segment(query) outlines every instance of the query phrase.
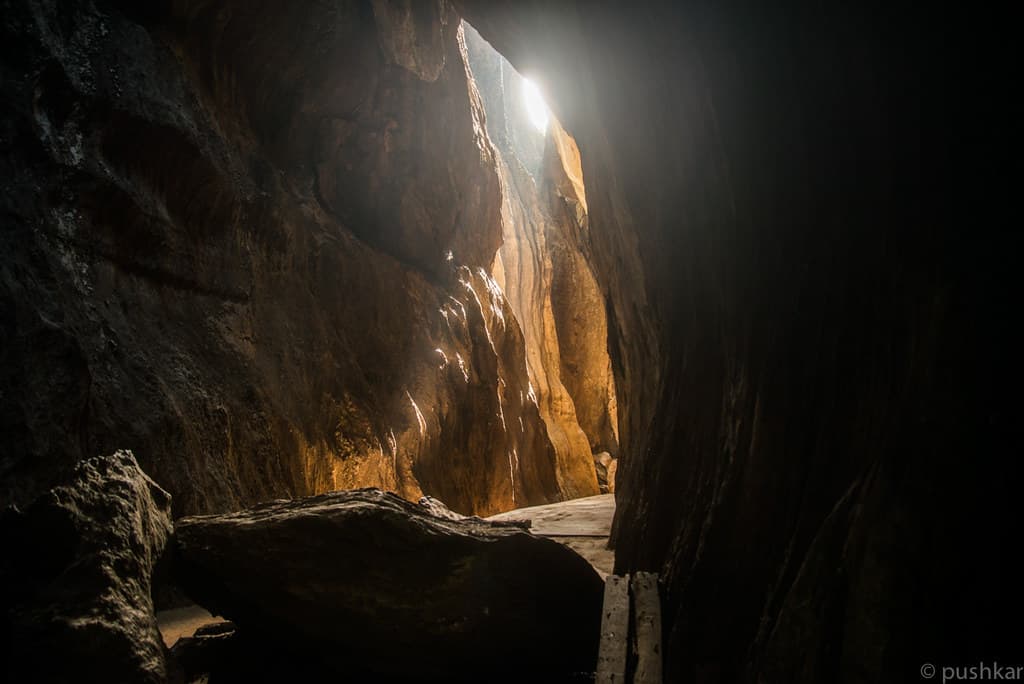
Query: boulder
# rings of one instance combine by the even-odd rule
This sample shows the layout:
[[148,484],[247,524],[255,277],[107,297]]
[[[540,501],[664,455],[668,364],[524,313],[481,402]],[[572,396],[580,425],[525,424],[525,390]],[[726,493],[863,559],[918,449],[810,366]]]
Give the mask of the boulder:
[[86,459],[77,465],[69,482],[40,496],[24,512],[8,507],[0,522],[0,542],[4,550],[0,564],[0,597],[4,606],[0,621],[5,681],[85,682],[162,682],[166,680],[164,651],[149,592],[153,568],[171,533],[170,496],[140,469],[131,451],[119,451],[107,456]]
[[607,452],[600,452],[593,455],[594,464],[598,482],[602,493],[614,493],[615,475],[617,468],[617,459],[613,457]]
[[265,660],[269,654],[308,669],[314,664],[336,675],[454,681],[525,677],[532,680],[594,669],[600,622],[602,581],[586,561],[562,545],[512,527],[475,519],[433,515],[428,508],[374,488],[270,502],[233,514],[182,518],[177,523],[172,565],[178,584],[197,602],[237,624],[239,636],[260,646],[253,656]]

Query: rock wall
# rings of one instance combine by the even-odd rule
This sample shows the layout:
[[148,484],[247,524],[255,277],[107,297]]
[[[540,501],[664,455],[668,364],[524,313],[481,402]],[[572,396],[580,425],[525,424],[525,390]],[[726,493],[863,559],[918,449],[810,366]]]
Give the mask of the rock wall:
[[523,334],[488,270],[502,238],[500,181],[485,130],[485,115],[465,68],[458,18],[445,2],[218,2],[184,0],[150,3],[39,0],[4,4],[2,63],[3,80],[0,299],[0,419],[5,441],[0,470],[2,502],[26,501],[86,456],[131,447],[148,473],[173,494],[176,515],[229,510],[254,501],[359,486],[379,486],[412,498],[431,493],[459,512],[484,514],[561,498],[554,451],[529,387]]
[[[1009,42],[991,40],[989,24],[959,13],[955,25],[925,10],[876,12],[863,6],[774,8],[756,3],[489,2],[458,2],[464,17],[522,73],[532,73],[558,118],[579,144],[589,209],[592,264],[608,303],[609,341],[619,399],[620,446],[614,538],[618,571],[657,570],[664,582],[667,681],[917,681],[922,663],[1012,656],[1021,630],[1000,628],[1004,606],[1021,606],[1017,562],[1003,542],[1020,534],[1012,491],[1019,479],[999,455],[1021,451],[1010,425],[1021,399],[999,389],[1019,369],[1005,317],[1015,293],[1010,241],[990,211],[1008,189],[983,149],[1000,149],[1009,119],[994,105]],[[968,169],[972,177],[953,180],[952,168]],[[963,163],[952,156],[977,143]]]
[[[525,335],[531,384],[555,452],[560,486],[568,499],[599,493],[592,452],[618,451],[614,410],[614,382],[611,376],[603,300],[583,251],[587,228],[585,197],[574,142],[553,120],[544,133],[529,122],[522,92],[523,79],[471,26],[465,25],[468,61],[487,114],[489,135],[496,148],[501,189],[503,241],[495,259],[494,278],[505,292]],[[579,178],[576,186],[568,179],[567,165]]]

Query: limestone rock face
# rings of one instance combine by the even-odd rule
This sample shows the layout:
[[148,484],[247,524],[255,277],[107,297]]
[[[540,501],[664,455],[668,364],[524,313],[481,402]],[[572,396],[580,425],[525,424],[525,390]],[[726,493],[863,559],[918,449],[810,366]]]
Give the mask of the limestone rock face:
[[234,509],[255,501],[374,484],[412,499],[433,493],[461,513],[485,514],[562,498],[553,450],[529,383],[522,330],[488,270],[502,238],[500,183],[481,105],[466,71],[457,16],[445,2],[147,2],[37,1],[13,4],[2,19],[2,174],[0,250],[0,421],[6,441],[0,471],[0,501],[28,502],[86,455],[128,445],[173,496],[176,515]]
[[70,482],[48,491],[24,510],[8,509],[0,519],[0,544],[4,550],[0,562],[0,631],[5,681],[77,682],[86,681],[164,682],[166,678],[163,643],[157,627],[150,591],[151,573],[171,533],[170,497],[141,470],[131,452],[120,451],[108,456],[88,459],[77,464]]
[[421,681],[474,681],[579,672],[594,668],[603,583],[586,561],[558,543],[527,534],[513,526],[433,515],[427,508],[376,490],[359,490],[263,504],[239,513],[179,519],[175,527],[174,571],[180,585],[201,605],[230,619],[246,639],[271,645],[283,659],[347,674],[416,678]]

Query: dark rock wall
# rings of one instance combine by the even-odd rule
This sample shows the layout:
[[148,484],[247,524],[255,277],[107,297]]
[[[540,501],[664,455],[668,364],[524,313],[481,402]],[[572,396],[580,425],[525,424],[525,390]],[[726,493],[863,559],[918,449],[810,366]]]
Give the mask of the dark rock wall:
[[487,273],[501,238],[499,181],[481,107],[464,65],[458,18],[446,4],[431,2],[39,2],[3,3],[2,216],[0,278],[0,424],[4,428],[0,486],[3,502],[28,500],[86,455],[132,447],[149,474],[174,495],[175,514],[221,511],[263,499],[373,484],[413,498],[432,493],[457,511],[483,514],[561,498],[550,441],[529,390],[523,337],[506,301]]
[[777,8],[753,3],[465,2],[458,3],[466,19],[523,73],[534,73],[552,108],[580,146],[590,214],[589,255],[608,301],[610,341],[619,399],[621,449],[614,536],[619,571],[654,569],[665,583],[667,676],[670,681],[917,681],[922,663],[1010,657],[1021,629],[1000,629],[999,613],[1021,605],[1014,551],[1007,543],[1021,534],[1013,491],[1019,480],[1005,459],[1021,452],[1020,436],[1008,438],[1021,400],[998,388],[1017,386],[1018,354],[1007,354],[1014,287],[1006,222],[993,216],[1008,186],[995,167],[1004,157],[1008,117],[997,106],[1009,44],[985,33],[1002,18],[831,6]]

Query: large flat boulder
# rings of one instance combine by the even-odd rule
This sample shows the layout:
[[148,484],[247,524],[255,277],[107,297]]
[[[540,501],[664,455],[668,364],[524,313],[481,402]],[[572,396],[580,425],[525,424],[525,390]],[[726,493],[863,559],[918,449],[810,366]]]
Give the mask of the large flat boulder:
[[195,601],[236,623],[240,635],[255,643],[272,644],[272,651],[306,667],[312,662],[345,675],[360,674],[419,680],[490,681],[527,676],[530,682],[594,669],[600,624],[602,581],[585,560],[556,542],[531,535],[515,527],[473,518],[459,519],[434,515],[429,509],[373,488],[267,503],[233,514],[184,518],[176,522],[173,565],[177,581]]
[[162,682],[166,680],[164,649],[156,622],[149,590],[153,568],[171,532],[170,497],[140,469],[131,451],[119,451],[111,455],[87,459],[77,465],[70,481],[43,494],[23,512],[9,507],[0,520],[0,646],[4,681],[65,682]]

